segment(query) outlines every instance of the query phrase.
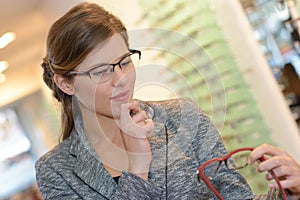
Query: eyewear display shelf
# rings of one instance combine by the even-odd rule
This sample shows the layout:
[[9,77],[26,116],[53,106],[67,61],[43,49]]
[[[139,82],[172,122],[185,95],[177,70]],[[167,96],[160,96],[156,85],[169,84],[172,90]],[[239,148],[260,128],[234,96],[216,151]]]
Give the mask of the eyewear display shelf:
[[[169,30],[173,30],[185,35],[187,39],[179,41],[171,37],[158,37],[156,42],[162,42],[167,43],[170,49],[175,48],[182,47],[192,38],[198,45],[202,49],[202,53],[192,48],[183,48],[181,57],[165,51],[157,54],[169,66],[186,79],[179,79],[176,77],[170,77],[168,84],[177,86],[176,95],[183,96],[196,97],[196,100],[201,108],[210,116],[218,129],[223,139],[228,151],[238,148],[247,146],[254,147],[264,143],[272,143],[270,132],[267,127],[257,106],[253,96],[244,80],[243,75],[240,71],[240,66],[237,65],[218,24],[214,16],[214,12],[208,0],[197,1],[187,0],[180,0],[168,1],[162,0],[144,1],[140,0],[140,5],[144,10],[144,14],[140,22],[145,20],[151,27],[156,27]],[[242,173],[251,186],[255,193],[259,194],[268,190],[267,185],[264,181],[264,175],[251,170],[244,170]],[[192,58],[198,62],[190,64],[184,57]],[[167,71],[162,71],[162,73],[167,73]]]

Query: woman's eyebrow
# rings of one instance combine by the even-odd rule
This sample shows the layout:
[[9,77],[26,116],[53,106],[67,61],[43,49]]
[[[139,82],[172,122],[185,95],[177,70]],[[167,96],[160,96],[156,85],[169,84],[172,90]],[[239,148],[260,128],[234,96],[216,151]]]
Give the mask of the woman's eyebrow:
[[125,57],[131,53],[128,51],[122,55],[118,57],[112,62],[110,63],[117,63],[118,62]]
[[120,56],[114,59],[114,61],[110,62],[105,62],[97,63],[87,68],[87,70],[90,70],[96,67],[100,67],[112,64],[118,63],[120,60],[128,55],[129,55],[130,52],[129,51]]
[[89,67],[88,67],[86,71],[88,71],[95,68],[100,67],[106,66],[111,64],[109,63],[98,63],[93,65]]

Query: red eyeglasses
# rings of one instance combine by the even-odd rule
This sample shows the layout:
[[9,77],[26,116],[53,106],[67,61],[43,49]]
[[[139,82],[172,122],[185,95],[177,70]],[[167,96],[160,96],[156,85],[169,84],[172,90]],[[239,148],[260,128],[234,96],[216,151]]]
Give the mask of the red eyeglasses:
[[[217,174],[219,170],[222,163],[223,162],[228,169],[233,170],[238,170],[243,168],[247,166],[247,160],[249,156],[250,152],[254,150],[254,148],[247,147],[245,148],[240,148],[235,150],[231,152],[225,156],[220,158],[214,158],[207,161],[201,165],[198,169],[198,173],[200,177],[210,189],[220,200],[225,200],[212,184],[210,180],[212,180],[213,176]],[[278,185],[282,193],[283,199],[287,200],[287,195],[278,178],[273,171],[274,170],[270,170],[269,172],[273,177]],[[263,155],[259,160],[258,162],[262,162],[266,160],[266,159]],[[228,160],[229,158],[233,159],[235,163],[232,162]]]

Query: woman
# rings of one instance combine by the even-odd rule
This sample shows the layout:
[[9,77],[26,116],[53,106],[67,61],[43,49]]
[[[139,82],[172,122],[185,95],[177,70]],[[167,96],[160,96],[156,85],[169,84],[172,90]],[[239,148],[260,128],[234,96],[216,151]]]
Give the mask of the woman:
[[[203,182],[198,182],[196,171],[198,167],[208,159],[225,155],[226,151],[219,135],[209,119],[188,99],[176,99],[157,102],[147,102],[132,100],[135,78],[135,60],[140,60],[141,52],[129,48],[126,30],[121,21],[98,5],[89,3],[82,3],[73,8],[53,24],[49,32],[47,42],[47,56],[43,59],[44,80],[62,106],[62,142],[56,147],[40,158],[36,165],[36,172],[37,182],[42,195],[46,199],[214,199],[214,195]],[[299,199],[300,185],[300,168],[297,162],[282,150],[268,145],[262,145],[254,150],[249,158],[249,163],[253,163],[266,153],[275,156],[260,164],[259,171],[263,172],[272,169],[282,180],[282,185],[288,189],[290,197],[294,199]],[[248,185],[241,175],[223,166],[216,181],[218,190],[225,199],[274,199],[281,194],[275,185],[269,185],[273,188],[265,195],[254,197]]]

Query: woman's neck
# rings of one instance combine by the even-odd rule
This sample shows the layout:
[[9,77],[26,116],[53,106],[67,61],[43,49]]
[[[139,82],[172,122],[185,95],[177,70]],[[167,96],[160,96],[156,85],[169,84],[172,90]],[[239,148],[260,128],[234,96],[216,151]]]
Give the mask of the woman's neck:
[[120,129],[116,123],[114,119],[104,115],[100,115],[94,112],[87,110],[82,110],[83,129],[87,137],[91,144],[95,144],[102,141],[109,140],[109,141],[114,143],[118,141],[121,136],[121,132]]
[[119,176],[122,170],[128,170],[128,161],[127,154],[124,143],[121,131],[114,119],[106,116],[101,115],[97,115],[89,111],[82,111],[83,129],[85,133],[87,138],[92,145],[95,149],[103,164],[107,171],[113,176]]

